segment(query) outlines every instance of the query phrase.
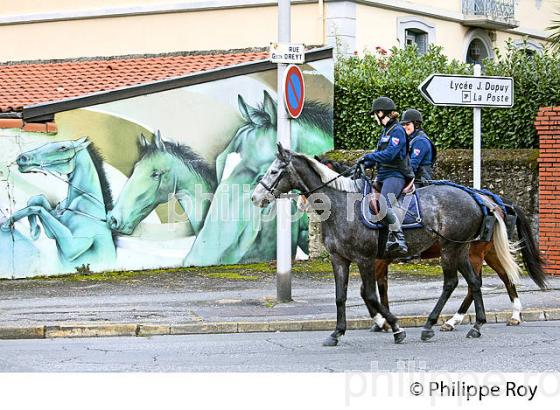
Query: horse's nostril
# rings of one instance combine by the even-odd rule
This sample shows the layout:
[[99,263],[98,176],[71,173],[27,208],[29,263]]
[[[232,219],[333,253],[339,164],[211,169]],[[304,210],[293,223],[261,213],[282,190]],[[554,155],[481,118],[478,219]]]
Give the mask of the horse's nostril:
[[28,162],[29,158],[25,155],[20,155],[18,159],[18,162],[22,162],[23,163]]
[[110,216],[109,219],[109,224],[110,228],[114,229],[117,228],[118,224],[116,218],[112,216]]

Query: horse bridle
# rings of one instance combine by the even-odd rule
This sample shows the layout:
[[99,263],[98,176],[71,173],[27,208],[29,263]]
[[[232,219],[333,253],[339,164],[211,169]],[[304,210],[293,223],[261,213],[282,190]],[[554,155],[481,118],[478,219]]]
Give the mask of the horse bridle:
[[[301,195],[305,196],[306,198],[313,193],[335,181],[337,179],[347,175],[356,171],[357,166],[353,166],[326,182],[313,189],[309,189],[301,177],[299,177],[297,183],[304,189],[298,194],[285,194],[284,197],[291,198],[295,198]],[[277,177],[270,186],[263,182],[261,177],[258,182],[258,184],[262,185],[265,189],[268,192],[276,198],[279,198],[282,193],[278,196],[274,193],[277,187],[285,173],[291,178],[292,173],[287,171],[290,167],[294,175],[298,175],[291,162],[291,157],[288,161],[282,160],[282,166],[280,167],[280,171]]]
[[277,198],[282,194],[276,195],[275,192],[280,182],[284,175],[285,174],[287,173],[287,169],[291,162],[283,162],[277,177],[269,187],[264,181],[263,183],[263,177],[258,178],[258,184],[262,185],[266,191],[276,198]]

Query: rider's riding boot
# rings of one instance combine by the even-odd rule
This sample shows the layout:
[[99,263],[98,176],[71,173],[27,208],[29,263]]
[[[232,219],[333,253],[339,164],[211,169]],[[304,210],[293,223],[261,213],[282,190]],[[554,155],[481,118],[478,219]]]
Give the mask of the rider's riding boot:
[[391,208],[387,208],[387,212],[385,217],[380,221],[389,228],[389,232],[386,244],[385,253],[386,257],[396,258],[404,256],[408,253],[408,249],[404,235],[399,221],[393,210]]

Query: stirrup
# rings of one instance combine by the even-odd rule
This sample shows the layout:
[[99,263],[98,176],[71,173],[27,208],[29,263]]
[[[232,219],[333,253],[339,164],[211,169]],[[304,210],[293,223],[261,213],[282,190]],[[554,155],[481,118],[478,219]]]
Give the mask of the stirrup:
[[406,244],[401,244],[397,241],[393,242],[387,242],[385,250],[385,255],[387,255],[393,258],[397,258],[399,257],[406,256],[408,253],[408,248]]

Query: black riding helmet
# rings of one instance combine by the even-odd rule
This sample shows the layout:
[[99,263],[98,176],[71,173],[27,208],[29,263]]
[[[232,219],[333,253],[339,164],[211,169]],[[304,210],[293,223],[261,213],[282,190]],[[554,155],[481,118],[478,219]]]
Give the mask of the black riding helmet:
[[377,98],[373,101],[371,110],[369,112],[370,116],[371,115],[379,111],[388,112],[396,111],[396,107],[394,101],[387,97],[383,96]]
[[403,114],[400,123],[403,124],[411,122],[415,123],[416,122],[422,123],[422,115],[418,110],[412,109],[407,109]]

